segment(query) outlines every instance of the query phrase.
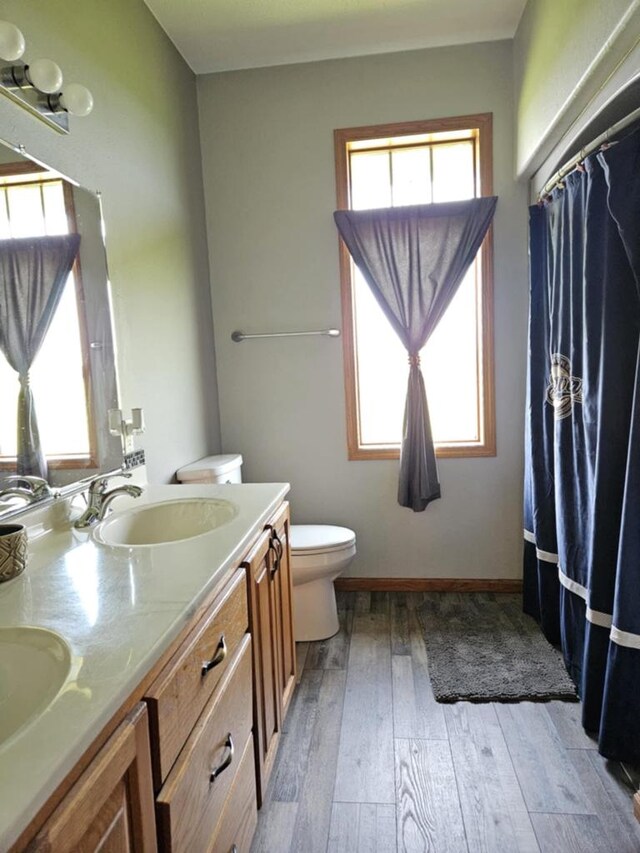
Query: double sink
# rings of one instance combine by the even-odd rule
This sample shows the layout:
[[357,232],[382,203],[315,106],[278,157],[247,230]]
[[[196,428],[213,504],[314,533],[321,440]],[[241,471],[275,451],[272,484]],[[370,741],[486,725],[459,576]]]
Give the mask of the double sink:
[[[45,628],[16,626],[0,628],[0,747],[45,711],[58,694],[70,674],[72,663],[72,652],[64,638],[54,631]],[[237,516],[238,508],[234,503],[221,499],[186,498],[150,504],[111,514],[95,528],[92,534],[95,542],[106,547],[137,549],[176,543],[208,533],[224,525]]]

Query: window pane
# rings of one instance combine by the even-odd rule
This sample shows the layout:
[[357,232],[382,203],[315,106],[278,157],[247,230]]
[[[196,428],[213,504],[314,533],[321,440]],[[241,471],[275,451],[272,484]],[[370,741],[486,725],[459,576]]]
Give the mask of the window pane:
[[6,191],[8,196],[11,237],[16,238],[34,236],[45,236],[46,232],[43,214],[40,185],[32,186],[9,187]]
[[0,456],[15,456],[17,443],[16,439],[17,427],[17,399],[19,388],[18,375],[9,365],[4,357],[0,354],[0,398],[3,402],[0,408]]
[[447,442],[476,441],[480,440],[478,418],[479,399],[478,395],[477,322],[475,270],[472,266],[421,355],[421,364],[426,385],[433,434],[435,442]]
[[474,146],[470,141],[459,143],[433,145],[433,202],[442,202],[466,199],[475,197]]
[[[473,267],[465,278],[447,311],[421,355],[421,364],[426,384],[434,441],[438,443],[479,441],[477,340],[475,276]],[[400,444],[408,375],[408,358],[405,350],[361,275],[356,271],[354,277],[356,313],[355,320],[360,426],[362,445]]]
[[[479,417],[478,298],[475,264],[470,270],[421,356],[434,439],[438,443],[475,442],[481,439]],[[353,265],[356,361],[361,446],[398,445],[401,440],[408,371],[407,354],[359,272]],[[392,150],[393,206],[447,201],[474,197],[476,193],[474,161],[475,147],[473,142],[465,141]],[[391,205],[389,185],[388,152],[351,152],[352,197],[354,209]]]
[[389,156],[387,151],[381,152],[368,152],[351,156],[351,208],[355,210],[360,209],[367,209],[391,206],[391,194]]
[[48,235],[62,235],[68,233],[69,228],[62,185],[61,183],[51,183],[43,185],[43,200],[44,206],[46,227]]
[[412,148],[396,150],[392,154],[393,180],[393,206],[421,204],[431,202],[432,196],[429,148]]
[[[73,276],[70,276],[51,324],[31,371],[31,381],[42,444],[45,456],[74,455],[89,455],[90,449],[82,360],[82,351],[77,314]],[[9,366],[4,357],[0,357],[0,394],[3,404],[0,414],[0,455],[16,456],[17,402],[19,387],[17,375]],[[65,376],[65,383],[58,382],[62,372]]]
[[356,307],[355,322],[361,440],[363,444],[397,444],[401,438],[404,403],[408,373],[408,361],[406,351],[385,316],[360,273],[354,267],[355,303]]
[[[31,381],[43,449],[46,456],[88,456],[90,452],[89,428],[86,391],[83,370],[83,356],[74,273],[69,276],[52,322],[31,370]],[[41,195],[40,184],[29,186],[9,186],[3,191],[8,194],[10,219],[8,226],[12,237],[55,235],[67,233],[69,229],[62,181],[44,184]],[[17,400],[19,389],[18,376],[0,353],[0,399],[4,400],[0,412],[0,456],[15,457],[17,450]],[[0,194],[0,210],[5,197]],[[0,229],[4,225],[0,211]],[[60,375],[65,377],[64,383],[60,383]]]
[[7,209],[7,198],[4,190],[0,190],[0,239],[6,239],[11,237],[10,227]]
[[[84,382],[82,367],[83,362],[73,275],[70,275],[57,310],[32,370],[32,387],[36,404],[42,442],[45,455],[89,455],[90,448]],[[62,387],[57,378],[64,371],[65,381]]]

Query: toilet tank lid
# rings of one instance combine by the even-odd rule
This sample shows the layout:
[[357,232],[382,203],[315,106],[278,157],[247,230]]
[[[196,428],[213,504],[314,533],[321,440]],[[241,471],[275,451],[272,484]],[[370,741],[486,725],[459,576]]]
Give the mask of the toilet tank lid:
[[350,529],[338,526],[326,525],[292,525],[290,531],[290,542],[292,551],[301,552],[307,552],[331,549],[348,546],[355,542],[355,533]]
[[186,479],[187,478],[192,479],[209,474],[216,476],[222,475],[241,466],[243,462],[241,454],[224,454],[205,457],[201,459],[182,467],[175,473],[178,480]]

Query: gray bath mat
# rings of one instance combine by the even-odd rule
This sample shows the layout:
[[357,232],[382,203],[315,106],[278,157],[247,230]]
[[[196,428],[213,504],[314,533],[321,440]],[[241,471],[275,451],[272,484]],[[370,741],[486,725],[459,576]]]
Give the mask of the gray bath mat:
[[561,655],[543,636],[536,622],[521,611],[521,597],[517,595],[480,593],[428,593],[417,613],[424,631],[428,657],[428,668],[435,697],[438,702],[472,701],[476,702],[563,699],[577,701],[575,686],[566,671]]

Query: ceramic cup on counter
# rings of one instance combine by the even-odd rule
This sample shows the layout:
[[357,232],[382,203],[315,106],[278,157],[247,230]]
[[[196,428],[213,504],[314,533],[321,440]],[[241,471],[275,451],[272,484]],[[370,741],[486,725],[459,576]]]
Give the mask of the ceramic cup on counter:
[[26,566],[27,556],[27,531],[23,525],[15,523],[0,524],[0,583],[10,580],[23,572]]

